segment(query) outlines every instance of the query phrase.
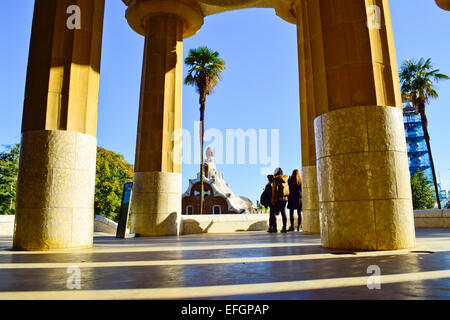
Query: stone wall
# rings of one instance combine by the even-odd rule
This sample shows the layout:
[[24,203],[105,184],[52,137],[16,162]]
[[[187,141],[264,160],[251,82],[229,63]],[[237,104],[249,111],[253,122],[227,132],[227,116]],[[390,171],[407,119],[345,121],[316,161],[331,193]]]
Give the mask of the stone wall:
[[[98,232],[110,234],[116,234],[117,227],[117,223],[113,221],[102,216],[96,215],[94,225],[94,232]],[[0,236],[12,236],[14,231],[14,223],[15,215],[0,215]],[[129,229],[127,229],[127,233],[129,233]]]
[[[186,235],[190,234],[213,233],[229,233],[243,231],[263,231],[268,229],[268,224],[269,214],[235,214],[231,215],[182,215],[182,227],[181,234]],[[414,214],[415,228],[450,228],[450,210],[416,210]],[[114,222],[104,217],[97,215],[95,220],[94,231],[103,233],[116,234],[117,223]],[[0,215],[0,236],[12,236],[14,228],[14,216],[5,216]],[[277,225],[279,230],[283,227],[280,214],[277,218]],[[288,214],[288,228],[290,225]]]
[[13,235],[14,229],[14,222],[15,216],[13,215],[0,215],[0,236],[9,235]]
[[[268,229],[268,224],[269,214],[245,214],[241,215],[182,215],[182,230],[181,234],[185,235],[189,234],[212,233],[230,233],[238,231],[262,231]],[[450,228],[450,210],[415,210],[414,214],[415,228]],[[277,225],[279,230],[283,227],[280,214],[277,218]],[[287,213],[288,219],[287,227],[290,226],[288,211]],[[295,220],[295,225],[298,223]]]
[[450,228],[450,210],[415,210],[414,212],[415,228]]
[[[94,223],[94,232],[98,232],[117,235],[116,234],[118,224],[115,222],[105,217],[98,215],[97,214]],[[127,233],[129,233],[129,231],[127,228]]]
[[[182,225],[181,234],[186,235],[190,234],[213,233],[230,233],[242,231],[264,231],[268,229],[269,214],[235,214],[229,215],[182,215]],[[277,218],[277,226],[279,230],[281,230],[282,224],[281,214]],[[288,218],[287,228],[290,226],[289,217]],[[294,224],[298,224],[296,220]]]

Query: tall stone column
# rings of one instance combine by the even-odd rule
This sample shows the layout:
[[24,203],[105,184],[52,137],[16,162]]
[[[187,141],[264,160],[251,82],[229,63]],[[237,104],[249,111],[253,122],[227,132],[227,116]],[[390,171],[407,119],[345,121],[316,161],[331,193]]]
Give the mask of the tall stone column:
[[311,59],[311,47],[309,39],[309,23],[308,16],[305,9],[305,3],[301,2],[298,4],[297,19],[298,47],[299,63],[300,95],[301,144],[302,156],[302,229],[305,234],[320,234],[319,208],[317,175],[315,145],[314,121],[315,117],[314,77],[312,60]]
[[415,247],[415,235],[407,154],[403,122],[400,89],[388,0],[339,0],[335,1],[319,0],[304,0],[299,2],[296,11],[306,10],[309,23],[309,42],[311,46],[316,118],[315,123],[316,153],[318,172],[320,216],[322,246],[330,248],[370,250],[385,250]]
[[[68,248],[91,247],[93,242],[94,199],[96,160],[96,135],[101,47],[104,9],[104,0],[48,0],[35,2],[23,114],[21,148],[19,170],[15,225],[13,247],[17,250],[44,250]],[[69,29],[67,23],[70,16],[67,11],[71,5],[78,5],[81,24],[79,29]]]
[[199,8],[197,12],[183,1],[148,1],[137,1],[127,10],[127,19],[134,30],[145,35],[145,45],[137,139],[131,222],[132,232],[139,236],[154,236],[177,235],[179,231],[179,224],[181,212],[181,145],[173,140],[173,131],[181,129],[182,103],[182,85],[183,51],[182,44],[183,38],[197,32],[204,20]]

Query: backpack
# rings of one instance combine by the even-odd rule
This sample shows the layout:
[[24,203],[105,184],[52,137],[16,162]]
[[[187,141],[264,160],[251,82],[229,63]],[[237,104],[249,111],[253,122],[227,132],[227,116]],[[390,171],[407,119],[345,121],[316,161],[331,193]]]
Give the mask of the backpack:
[[284,179],[282,179],[281,183],[278,183],[277,186],[276,195],[278,199],[280,198],[289,196],[290,192],[289,190],[289,186],[288,182]]
[[266,186],[266,187],[261,195],[260,199],[260,203],[265,207],[269,207],[271,204],[272,195],[272,191],[270,190],[269,186]]

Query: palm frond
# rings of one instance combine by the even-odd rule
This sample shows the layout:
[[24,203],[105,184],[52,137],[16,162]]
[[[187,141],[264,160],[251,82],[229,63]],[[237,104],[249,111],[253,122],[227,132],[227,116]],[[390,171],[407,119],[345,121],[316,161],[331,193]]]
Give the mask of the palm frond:
[[434,68],[430,57],[426,61],[423,57],[418,60],[410,59],[403,61],[399,73],[401,85],[402,96],[409,98],[413,104],[422,103],[428,103],[430,99],[438,99],[438,93],[434,87],[434,83],[443,80],[450,79],[447,75],[440,73],[441,70]]
[[185,79],[185,84],[195,86],[201,97],[211,94],[214,90],[214,89],[222,79],[220,74],[226,69],[224,60],[219,57],[219,52],[211,50],[208,47],[204,46],[198,48],[189,50],[189,54],[185,60],[185,64],[189,67],[188,73]]

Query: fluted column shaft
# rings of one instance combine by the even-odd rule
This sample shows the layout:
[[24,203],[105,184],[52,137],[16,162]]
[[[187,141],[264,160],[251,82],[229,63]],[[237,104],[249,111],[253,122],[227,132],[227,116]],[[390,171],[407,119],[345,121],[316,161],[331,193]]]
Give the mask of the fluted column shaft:
[[[92,246],[93,232],[96,149],[97,112],[104,5],[104,0],[50,0],[35,2],[22,125],[22,135],[17,197],[14,239],[13,248],[20,250],[44,250]],[[79,29],[69,29],[67,22],[71,15],[67,13],[69,6],[78,5],[81,24]]]
[[297,12],[302,11],[308,18],[309,31],[304,40],[309,42],[311,49],[312,79],[314,90],[316,153],[316,162],[318,169],[319,201],[322,245],[330,248],[372,250],[382,250],[406,248],[415,246],[415,237],[407,154],[403,123],[400,90],[388,0],[301,0]]
[[183,20],[172,14],[158,14],[149,16],[146,27],[145,44],[137,140],[131,223],[132,231],[141,236],[178,235],[178,223],[181,212],[181,145],[174,142],[172,136],[175,130],[181,129],[182,103],[182,76],[183,56],[182,52],[183,30]]
[[182,104],[182,74],[183,62],[182,49],[183,39],[191,36],[198,32],[203,24],[203,13],[197,0],[135,0],[125,2],[128,6],[126,17],[131,28],[138,33],[145,36],[145,43],[137,140],[131,221],[131,231],[140,236],[159,236],[179,234],[179,225],[181,216],[181,145],[173,140],[173,133],[181,128]]
[[297,17],[298,49],[299,61],[300,97],[301,142],[302,158],[302,228],[304,233],[309,234],[320,234],[319,210],[318,191],[316,162],[314,121],[316,112],[315,107],[315,102],[314,73],[312,59],[311,45],[309,39],[309,33],[310,23],[307,11],[307,2],[301,2],[298,4]]

